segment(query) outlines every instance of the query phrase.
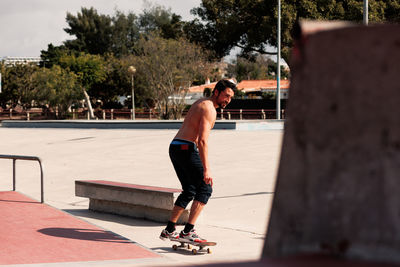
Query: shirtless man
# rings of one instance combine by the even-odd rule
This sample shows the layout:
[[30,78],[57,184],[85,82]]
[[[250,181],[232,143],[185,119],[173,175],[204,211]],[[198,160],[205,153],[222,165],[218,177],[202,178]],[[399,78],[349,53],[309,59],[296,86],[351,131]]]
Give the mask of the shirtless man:
[[[184,239],[197,242],[206,242],[206,240],[199,237],[194,230],[194,226],[197,219],[206,204],[212,193],[213,179],[210,172],[210,166],[208,158],[208,140],[209,134],[215,123],[216,117],[216,108],[220,107],[225,108],[230,102],[236,88],[235,84],[227,80],[221,80],[216,84],[211,97],[201,99],[197,101],[191,106],[179,131],[170,145],[169,154],[177,175],[181,183],[183,191],[177,199],[166,228],[162,232],[160,236],[161,240],[172,239]],[[175,227],[177,221],[191,200],[194,200],[192,204],[188,221],[183,230],[178,234]]]

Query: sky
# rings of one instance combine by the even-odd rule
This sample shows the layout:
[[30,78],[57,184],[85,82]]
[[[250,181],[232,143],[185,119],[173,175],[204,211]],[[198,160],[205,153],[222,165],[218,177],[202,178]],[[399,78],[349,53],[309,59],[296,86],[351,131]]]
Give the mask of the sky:
[[99,14],[114,15],[116,9],[125,13],[132,12],[139,15],[149,3],[163,6],[167,8],[171,8],[172,12],[182,16],[182,20],[190,20],[194,17],[190,14],[190,9],[200,6],[201,0],[153,0],[149,1],[137,0],[0,0],[0,59],[7,56],[40,56],[40,50],[47,50],[48,44],[59,45],[65,40],[75,38],[66,33],[63,29],[68,27],[66,20],[67,11],[75,15],[84,7],[88,8],[92,7],[96,9]]

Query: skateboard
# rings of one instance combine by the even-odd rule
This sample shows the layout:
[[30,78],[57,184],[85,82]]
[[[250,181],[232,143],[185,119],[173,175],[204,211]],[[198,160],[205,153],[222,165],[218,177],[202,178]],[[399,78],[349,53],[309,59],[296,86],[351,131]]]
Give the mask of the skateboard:
[[[180,243],[180,245],[174,244],[172,247],[174,251],[178,250],[178,248],[183,248],[192,249],[192,254],[195,255],[200,251],[206,250],[208,254],[211,254],[212,252],[210,248],[208,247],[213,246],[214,246],[218,243],[214,242],[197,242],[182,240],[178,239],[176,240],[171,240],[171,241]],[[194,248],[191,247],[194,246],[198,247],[198,249]]]

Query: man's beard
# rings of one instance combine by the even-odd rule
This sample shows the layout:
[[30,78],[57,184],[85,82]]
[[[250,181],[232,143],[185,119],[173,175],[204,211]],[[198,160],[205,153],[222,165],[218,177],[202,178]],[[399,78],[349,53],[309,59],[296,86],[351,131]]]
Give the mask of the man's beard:
[[217,105],[221,108],[225,108],[226,107],[228,103],[227,103],[223,101],[219,101],[218,103],[217,101]]
[[219,108],[225,108],[229,103],[230,102],[223,101],[219,101],[219,97],[221,93],[219,90],[217,100],[217,104]]

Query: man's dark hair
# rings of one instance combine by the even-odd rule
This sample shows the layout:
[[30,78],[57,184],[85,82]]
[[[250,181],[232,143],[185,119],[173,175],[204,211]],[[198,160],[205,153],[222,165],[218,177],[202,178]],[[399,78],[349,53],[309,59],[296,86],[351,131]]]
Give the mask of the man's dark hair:
[[213,96],[215,92],[216,91],[220,92],[219,93],[223,91],[227,88],[231,88],[234,92],[237,90],[236,85],[232,82],[228,80],[223,79],[223,80],[218,81],[218,82],[215,87],[212,94]]

